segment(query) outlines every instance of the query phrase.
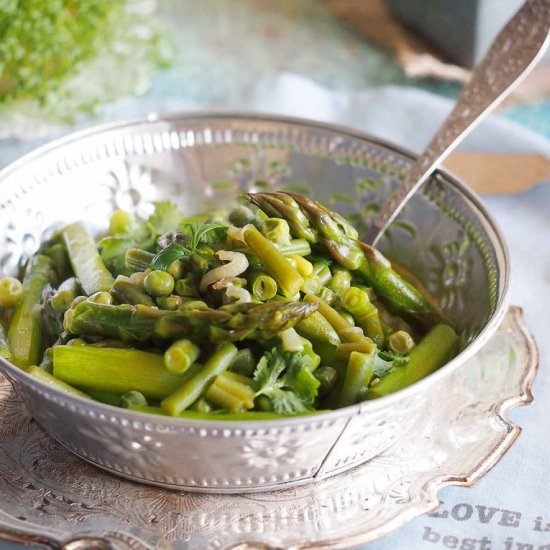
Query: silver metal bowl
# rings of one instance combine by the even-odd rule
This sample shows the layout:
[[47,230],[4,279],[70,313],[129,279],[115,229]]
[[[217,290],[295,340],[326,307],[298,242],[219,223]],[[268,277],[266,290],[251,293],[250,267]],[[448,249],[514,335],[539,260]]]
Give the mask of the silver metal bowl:
[[[507,250],[499,229],[474,193],[448,173],[440,172],[411,201],[379,247],[417,277],[432,292],[458,329],[463,344],[461,353],[445,367],[407,389],[381,399],[313,416],[258,422],[193,421],[142,414],[89,401],[46,387],[0,357],[0,365],[31,413],[47,432],[83,459],[112,472],[137,481],[179,489],[208,492],[246,492],[288,487],[321,479],[346,470],[379,454],[409,430],[426,421],[426,409],[450,374],[464,366],[500,324],[508,304],[509,262]],[[67,137],[26,156],[0,172],[0,275],[14,274],[44,238],[69,221],[84,220],[97,232],[105,230],[110,211],[118,207],[146,215],[156,199],[173,198],[189,213],[226,205],[240,190],[273,187],[291,187],[307,193],[357,220],[357,227],[374,212],[376,203],[406,174],[413,157],[399,148],[347,129],[281,117],[222,114],[191,114],[104,126]]]

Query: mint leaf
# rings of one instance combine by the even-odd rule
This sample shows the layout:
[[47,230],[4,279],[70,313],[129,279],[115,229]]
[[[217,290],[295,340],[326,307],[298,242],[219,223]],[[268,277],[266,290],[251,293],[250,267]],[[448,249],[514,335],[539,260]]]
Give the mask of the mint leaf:
[[152,264],[153,269],[166,271],[175,260],[190,257],[193,253],[184,246],[174,242],[161,250],[152,260]]
[[195,251],[200,244],[210,245],[225,240],[227,233],[227,226],[215,223],[210,223],[192,222],[184,225],[181,232],[182,236],[182,240],[191,250]]

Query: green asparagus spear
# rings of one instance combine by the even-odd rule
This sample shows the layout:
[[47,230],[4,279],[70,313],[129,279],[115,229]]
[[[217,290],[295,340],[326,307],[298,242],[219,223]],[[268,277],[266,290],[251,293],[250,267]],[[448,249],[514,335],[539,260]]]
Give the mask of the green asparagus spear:
[[123,394],[133,390],[138,391],[148,398],[155,399],[162,399],[174,391],[194,375],[201,370],[201,365],[195,364],[185,374],[173,374],[164,367],[163,355],[129,349],[109,348],[55,346],[54,351],[54,366],[53,373],[55,377],[69,384],[92,390]]
[[294,236],[307,239],[310,243],[318,243],[325,248],[332,258],[346,268],[354,271],[373,287],[378,294],[389,302],[395,310],[414,318],[425,324],[432,324],[442,318],[440,312],[422,296],[422,294],[393,270],[389,261],[378,251],[366,244],[358,242],[358,232],[343,218],[310,198],[292,193],[277,192],[277,193],[244,194],[247,199],[271,216],[280,216],[287,220]]
[[126,304],[117,306],[94,303],[88,300],[78,303],[75,308],[67,311],[64,321],[64,327],[67,332],[77,335],[82,334],[119,339],[125,341],[146,341],[152,338],[170,339],[189,338],[199,342],[210,336],[212,327],[217,328],[216,337],[222,340],[240,340],[246,338],[265,340],[276,335],[280,331],[292,327],[317,309],[317,305],[290,301],[262,303],[248,303],[227,305],[217,309],[206,307],[188,307],[175,311],[160,310],[142,305],[133,306]]
[[409,360],[405,366],[396,368],[382,379],[378,384],[368,389],[366,396],[367,400],[384,396],[402,389],[425,377],[446,363],[456,352],[458,341],[458,337],[454,329],[447,325],[440,324],[433,327],[413,349],[408,356]]
[[235,357],[238,351],[234,344],[230,343],[226,343],[209,358],[199,373],[185,383],[176,391],[161,401],[161,407],[164,412],[173,416],[179,415],[182,411],[186,409],[205,392],[209,385],[215,377],[228,368]]
[[183,339],[175,342],[164,352],[164,362],[166,367],[170,372],[177,373],[182,373],[189,369],[192,364],[198,359],[200,352],[200,348],[189,340]]
[[52,267],[50,257],[38,255],[29,260],[23,282],[23,296],[16,308],[8,330],[8,342],[13,362],[22,368],[39,364],[42,341],[41,332],[41,306],[43,289],[49,281]]
[[62,232],[65,243],[73,270],[86,294],[91,295],[97,292],[102,291],[108,292],[113,282],[113,277],[107,269],[98,252],[97,247],[93,239],[81,223],[75,223],[64,228]]

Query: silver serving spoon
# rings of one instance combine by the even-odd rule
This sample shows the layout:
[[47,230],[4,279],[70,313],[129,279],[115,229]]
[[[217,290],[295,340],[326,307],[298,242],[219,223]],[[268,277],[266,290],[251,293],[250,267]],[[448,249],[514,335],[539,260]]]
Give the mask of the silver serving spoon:
[[378,215],[372,223],[364,241],[376,245],[387,228],[412,196],[449,154],[484,117],[526,76],[543,54],[550,39],[550,0],[527,0],[522,7],[508,23],[496,38],[484,58],[476,67],[469,82],[463,90],[454,108],[423,153],[411,167],[407,175],[382,206]]

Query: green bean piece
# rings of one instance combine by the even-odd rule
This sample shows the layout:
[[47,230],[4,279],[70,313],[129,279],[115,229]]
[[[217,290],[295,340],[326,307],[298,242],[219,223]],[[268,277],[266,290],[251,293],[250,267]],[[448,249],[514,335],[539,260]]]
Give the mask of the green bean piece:
[[23,285],[19,280],[13,277],[2,277],[0,280],[0,307],[7,308],[15,308],[21,300],[23,292]]
[[320,298],[312,294],[306,294],[303,300],[307,303],[315,303],[319,305],[318,310],[321,315],[323,315],[335,330],[340,338],[345,341],[354,342],[361,341],[365,339],[364,335],[358,331],[350,330],[356,328],[345,320],[339,313]]
[[163,355],[130,349],[110,348],[99,348],[91,346],[81,347],[55,346],[54,351],[54,376],[67,383],[87,389],[122,394],[133,390],[138,391],[150,399],[162,399],[174,391],[198,372],[202,367],[198,364],[193,365],[185,374],[179,375],[170,372],[164,367]]
[[214,407],[212,403],[207,399],[203,397],[196,400],[189,408],[190,411],[194,411],[206,413],[213,411]]
[[318,390],[318,394],[320,398],[326,397],[335,386],[338,379],[338,374],[337,370],[332,367],[328,366],[323,366],[315,371],[314,376],[319,380],[320,384]]
[[351,274],[348,270],[338,267],[333,270],[332,278],[326,285],[334,292],[339,295],[344,291],[350,288],[352,278]]
[[32,366],[27,369],[27,373],[34,379],[46,385],[51,388],[57,389],[73,395],[87,399],[91,397],[85,393],[46,372],[46,370],[36,366]]
[[203,394],[215,377],[228,368],[235,357],[238,351],[235,345],[231,343],[227,343],[211,355],[200,372],[185,383],[178,389],[161,402],[161,407],[164,412],[172,416],[176,416],[186,409]]
[[130,281],[136,285],[142,290],[144,289],[144,281],[147,274],[149,274],[144,271],[139,271],[132,273],[129,277]]
[[300,322],[295,327],[296,331],[303,337],[307,339],[313,343],[322,342],[328,343],[335,346],[341,342],[337,332],[322,314],[318,311],[316,311]]
[[342,292],[340,296],[341,303],[344,308],[352,314],[358,326],[362,328],[366,336],[372,339],[379,347],[383,346],[385,339],[383,329],[377,308],[370,301],[367,293],[356,287],[350,287]]
[[114,235],[127,233],[130,229],[135,220],[132,214],[123,210],[117,210],[112,213],[110,218],[109,227],[109,234]]
[[103,261],[98,252],[96,244],[91,236],[81,223],[75,223],[64,228],[62,233],[72,267],[75,274],[79,281],[82,288],[88,296],[100,291],[108,292],[114,281],[112,276],[105,266]]
[[330,268],[326,264],[322,263],[315,263],[313,266],[313,271],[318,278],[323,286],[327,285],[331,281],[332,275]]
[[170,295],[174,289],[175,283],[174,278],[167,272],[159,270],[154,270],[147,275],[144,281],[144,289],[151,295],[157,297]]
[[415,345],[414,340],[410,334],[404,331],[397,331],[389,336],[388,340],[388,344],[391,350],[400,355],[407,355],[411,352]]
[[374,354],[367,354],[354,351],[351,352],[347,367],[343,386],[340,394],[339,407],[343,407],[355,404],[361,399],[361,390],[367,387],[373,375]]
[[268,240],[253,226],[249,225],[243,229],[243,234],[246,244],[258,257],[265,267],[267,273],[273,277],[284,295],[288,297],[293,297],[298,293],[303,283],[303,278],[296,269],[291,266],[286,257],[282,255],[274,245]]
[[200,348],[195,344],[189,340],[181,339],[172,344],[164,353],[164,364],[169,371],[173,373],[180,374],[188,370],[193,363],[198,359],[200,352]]
[[110,293],[115,300],[119,303],[125,303],[133,305],[142,304],[146,306],[153,306],[156,304],[153,300],[147,293],[140,289],[138,285],[134,283],[117,277],[111,288]]
[[151,263],[155,255],[145,250],[137,248],[129,248],[125,254],[125,264],[126,268],[133,272],[141,272],[151,267]]
[[329,305],[333,305],[336,301],[336,295],[332,290],[327,287],[322,287],[318,293],[318,297],[320,298]]
[[257,388],[253,380],[244,376],[231,372],[226,371],[219,374],[215,379],[206,392],[206,398],[213,403],[224,409],[235,412],[248,410],[254,408],[254,399]]
[[251,350],[247,348],[243,348],[245,349],[240,349],[234,359],[230,365],[228,370],[232,372],[246,376],[252,376],[255,370],[257,362]]
[[338,312],[342,317],[344,319],[352,326],[356,326],[356,324],[355,320],[351,314],[349,312],[338,309]]
[[316,370],[319,366],[321,362],[321,358],[314,350],[312,342],[305,338],[301,337],[301,339],[303,346],[303,350],[300,352],[305,356],[311,359],[310,371],[312,372]]
[[317,295],[321,291],[322,285],[320,280],[318,276],[314,274],[304,277],[304,282],[300,290],[305,293],[308,293]]
[[364,340],[356,342],[343,343],[338,345],[336,349],[336,356],[338,360],[347,362],[352,352],[356,351],[357,352],[367,354],[374,354],[377,349],[376,345],[369,339],[365,338]]
[[366,399],[375,399],[395,392],[407,387],[430,374],[448,362],[456,353],[458,346],[459,339],[453,328],[444,324],[440,324],[433,327],[412,350],[408,356],[409,360],[406,365],[395,369],[381,379],[379,383],[369,388],[366,394]]
[[57,242],[44,249],[43,253],[51,258],[55,270],[61,280],[62,280],[68,277],[72,274],[72,270],[65,243]]
[[259,300],[264,301],[271,299],[276,295],[278,289],[276,281],[270,276],[264,273],[257,272],[250,275],[250,286],[253,296]]
[[278,218],[267,218],[264,223],[263,233],[272,243],[284,245],[290,243],[290,229],[288,223],[284,219]]
[[277,245],[278,250],[282,255],[287,257],[294,256],[308,256],[311,252],[311,247],[308,241],[304,239],[292,239],[289,244],[281,244]]
[[42,342],[41,309],[43,288],[48,284],[52,268],[50,257],[42,255],[33,256],[27,265],[23,283],[23,293],[22,298],[15,309],[8,331],[8,342],[13,362],[22,368],[39,364]]
[[63,315],[71,306],[79,291],[78,281],[73,277],[71,277],[62,282],[61,284],[51,298],[50,303],[53,310]]
[[0,322],[0,356],[9,361],[12,361],[12,355],[9,349],[8,340],[3,326]]
[[140,392],[133,390],[123,394],[120,398],[121,402],[121,406],[124,408],[129,408],[132,406],[148,406],[148,402],[146,397]]

